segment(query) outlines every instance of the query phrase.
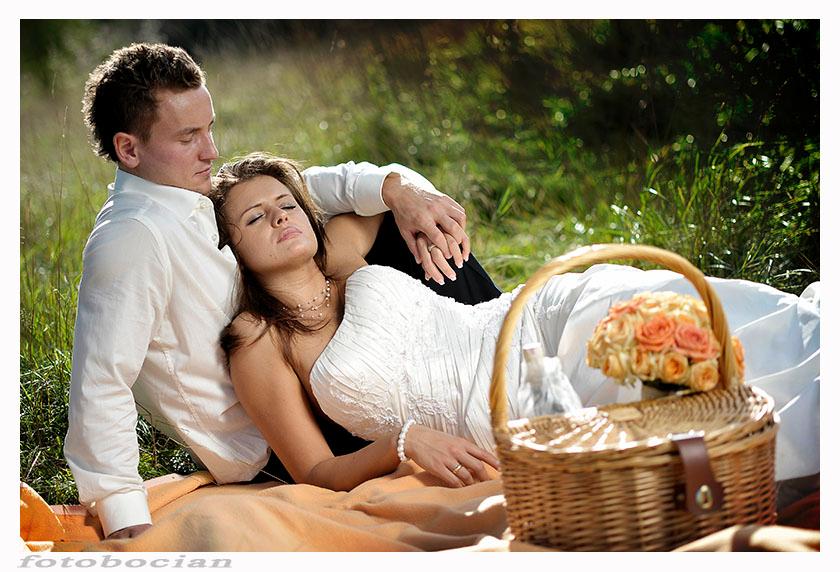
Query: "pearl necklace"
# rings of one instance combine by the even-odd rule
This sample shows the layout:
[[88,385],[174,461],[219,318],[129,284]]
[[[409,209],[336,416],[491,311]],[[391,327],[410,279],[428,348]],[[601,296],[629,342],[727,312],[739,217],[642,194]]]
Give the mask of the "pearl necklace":
[[[304,319],[306,314],[310,312],[314,312],[324,307],[329,307],[331,292],[331,282],[329,278],[326,278],[326,284],[319,294],[312,298],[309,302],[310,306],[304,309],[302,304],[297,304],[296,311],[299,319]],[[317,318],[323,318],[323,311],[317,313]],[[315,303],[319,298],[323,298],[319,303]]]

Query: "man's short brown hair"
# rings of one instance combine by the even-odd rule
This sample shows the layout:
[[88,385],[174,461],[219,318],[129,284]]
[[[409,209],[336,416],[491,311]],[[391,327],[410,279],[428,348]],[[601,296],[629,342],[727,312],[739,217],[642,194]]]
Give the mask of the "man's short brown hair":
[[180,91],[201,87],[205,81],[204,72],[183,49],[162,44],[149,44],[141,43],[118,49],[91,73],[86,83],[82,109],[85,122],[90,131],[91,142],[98,154],[119,162],[113,143],[113,136],[119,132],[137,134],[144,142],[149,139],[151,127],[156,118],[156,90],[165,89]]

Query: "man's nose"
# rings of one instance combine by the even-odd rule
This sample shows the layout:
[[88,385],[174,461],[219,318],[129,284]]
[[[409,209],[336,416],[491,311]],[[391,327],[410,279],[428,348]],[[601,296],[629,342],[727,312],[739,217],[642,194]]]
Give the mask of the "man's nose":
[[205,139],[205,143],[202,148],[202,153],[201,160],[208,160],[212,161],[218,159],[219,155],[214,140],[212,133],[207,133]]

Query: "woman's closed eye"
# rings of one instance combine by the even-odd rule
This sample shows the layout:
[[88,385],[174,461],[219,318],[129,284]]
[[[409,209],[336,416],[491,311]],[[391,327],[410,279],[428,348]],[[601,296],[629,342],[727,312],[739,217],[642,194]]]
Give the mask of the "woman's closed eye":
[[[264,213],[260,213],[253,216],[247,223],[247,226],[257,222],[259,220],[264,216]],[[282,204],[281,209],[289,211],[298,207],[294,204],[288,204],[283,206]]]

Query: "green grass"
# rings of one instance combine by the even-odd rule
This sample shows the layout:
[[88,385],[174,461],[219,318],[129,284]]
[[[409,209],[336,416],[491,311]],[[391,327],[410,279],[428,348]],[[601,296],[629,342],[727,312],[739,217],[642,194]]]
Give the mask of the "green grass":
[[[640,155],[605,153],[564,130],[576,108],[570,103],[546,97],[540,109],[523,111],[513,106],[492,69],[477,67],[466,73],[449,65],[465,56],[451,45],[438,46],[429,72],[417,80],[394,73],[393,67],[364,51],[337,55],[327,46],[316,45],[259,55],[207,57],[203,62],[218,116],[216,136],[223,159],[257,149],[288,155],[309,164],[333,164],[347,160],[402,163],[418,170],[467,208],[474,252],[503,290],[519,284],[547,260],[578,246],[595,242],[649,243],[682,253],[708,275],[754,279],[797,294],[807,283],[818,279],[819,153],[817,146],[753,141],[719,141],[710,149],[702,149],[683,136]],[[21,420],[21,477],[52,503],[77,502],[76,491],[61,450],[67,427],[67,404],[77,292],[84,244],[115,168],[92,154],[79,112],[83,81],[98,56],[88,54],[73,73],[68,69],[46,89],[25,74],[21,81]],[[179,446],[141,422],[141,475],[145,478],[195,468]]]

